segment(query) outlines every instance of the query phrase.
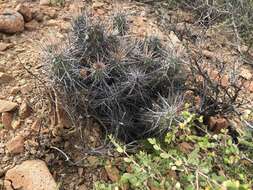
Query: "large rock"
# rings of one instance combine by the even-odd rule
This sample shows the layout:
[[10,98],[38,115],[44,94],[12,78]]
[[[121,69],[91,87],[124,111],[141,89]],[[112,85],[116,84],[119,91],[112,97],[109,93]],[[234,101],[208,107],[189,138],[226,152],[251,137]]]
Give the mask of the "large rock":
[[57,185],[44,162],[40,160],[27,160],[29,161],[25,161],[20,165],[15,166],[13,169],[8,170],[5,177],[5,181],[9,181],[13,184],[11,184],[14,189],[31,190],[55,190],[57,189]]
[[13,34],[18,32],[22,32],[24,29],[24,20],[23,16],[19,13],[15,11],[11,10],[6,10],[1,13],[0,14],[0,32],[4,32],[6,33]]
[[17,106],[17,104],[13,102],[4,100],[0,100],[0,113],[7,112],[14,110]]

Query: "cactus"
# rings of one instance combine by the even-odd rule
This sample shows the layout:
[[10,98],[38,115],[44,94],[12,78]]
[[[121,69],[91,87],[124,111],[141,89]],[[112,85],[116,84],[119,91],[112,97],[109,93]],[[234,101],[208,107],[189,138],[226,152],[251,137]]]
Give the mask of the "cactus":
[[[72,33],[69,41],[65,48],[58,54],[52,51],[48,52],[46,62],[51,75],[47,77],[51,80],[53,88],[63,95],[66,105],[74,111],[71,113],[78,113],[85,117],[87,113],[99,119],[107,128],[115,136],[124,140],[129,141],[164,132],[165,125],[159,130],[160,125],[154,126],[153,122],[157,123],[162,117],[157,117],[158,112],[172,111],[172,115],[176,110],[163,110],[169,108],[169,103],[164,107],[155,106],[162,100],[160,96],[167,96],[175,91],[179,92],[185,80],[180,80],[176,77],[180,70],[181,66],[180,62],[171,54],[169,50],[161,41],[158,37],[152,36],[143,38],[133,37],[127,33],[129,26],[125,15],[121,14],[116,14],[112,19],[112,29],[117,30],[117,32],[109,30],[108,22],[104,23],[86,13],[84,13],[73,21]],[[156,114],[150,117],[151,110],[155,110]]]

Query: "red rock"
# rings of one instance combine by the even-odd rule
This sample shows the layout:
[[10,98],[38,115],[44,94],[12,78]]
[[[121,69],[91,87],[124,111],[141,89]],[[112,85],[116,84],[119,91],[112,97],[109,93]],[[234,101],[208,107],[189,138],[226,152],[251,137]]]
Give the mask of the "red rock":
[[22,32],[24,29],[24,20],[23,16],[19,13],[15,11],[11,10],[6,10],[1,13],[0,14],[0,32],[4,32],[6,33],[13,34],[18,32]]
[[46,165],[44,161],[38,160],[27,160],[29,161],[24,161],[22,164],[18,165],[11,169],[6,172],[5,179],[12,182],[12,186],[14,189],[33,190],[55,190],[57,189],[57,185]]
[[13,111],[17,106],[17,104],[13,102],[10,101],[0,100],[0,113]]
[[210,117],[208,121],[208,125],[210,129],[211,130],[215,133],[219,133],[222,129],[227,129],[229,126],[229,124],[227,120],[228,119],[216,117]]
[[7,129],[12,129],[12,124],[13,114],[9,112],[5,112],[3,113],[2,114],[2,123],[6,130]]
[[253,92],[253,81],[248,81],[244,83],[245,90],[249,92]]
[[22,153],[24,150],[24,140],[23,136],[19,135],[15,137],[8,142],[7,142],[6,146],[7,150],[8,153],[15,154]]
[[186,142],[183,142],[178,145],[179,146],[179,150],[186,154],[191,152],[194,148],[195,147],[190,144]]
[[228,128],[229,126],[229,121],[228,123],[227,119],[223,118],[219,118],[216,120],[216,124],[217,128],[222,129]]
[[30,116],[32,109],[31,108],[26,101],[23,101],[21,105],[20,104],[19,115],[21,119],[24,119]]
[[19,4],[16,8],[16,11],[20,13],[24,18],[25,21],[28,22],[32,20],[32,12],[29,7],[23,4]]
[[224,87],[228,87],[229,85],[229,80],[228,76],[224,75],[226,76],[222,76],[220,80],[220,84]]

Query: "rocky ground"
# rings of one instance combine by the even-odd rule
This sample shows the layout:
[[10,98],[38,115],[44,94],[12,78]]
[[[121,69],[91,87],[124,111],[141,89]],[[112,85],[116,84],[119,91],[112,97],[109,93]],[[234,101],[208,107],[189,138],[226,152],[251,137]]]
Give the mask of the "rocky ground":
[[[187,12],[177,11],[166,12],[161,6],[154,10],[148,5],[135,2],[123,1],[118,4],[103,0],[90,2],[66,1],[64,5],[51,4],[46,0],[23,1],[18,0],[5,0],[0,2],[0,111],[1,115],[0,128],[0,189],[12,190],[20,188],[26,190],[39,189],[76,189],[80,190],[91,189],[94,181],[101,180],[114,180],[118,169],[110,167],[110,161],[104,162],[110,155],[105,148],[93,149],[101,146],[101,134],[98,126],[92,122],[73,127],[66,119],[58,106],[53,106],[50,102],[50,97],[39,74],[40,69],[43,65],[41,52],[48,44],[57,43],[66,40],[71,26],[71,19],[83,9],[89,8],[93,9],[95,15],[105,17],[113,10],[118,10],[123,7],[131,16],[131,21],[135,24],[133,34],[143,35],[147,33],[158,33],[169,38],[179,53],[181,52],[182,44],[186,41],[190,42],[191,47],[197,51],[202,47],[206,59],[220,59],[225,62],[240,61],[239,54],[226,45],[228,40],[223,34],[219,35],[214,31],[210,30],[206,37],[205,43],[196,44],[191,40],[200,34],[201,29],[195,26],[193,16]],[[247,82],[245,88],[246,96],[252,104],[253,81],[252,65],[246,64],[241,71],[241,75]],[[190,33],[185,33],[181,23],[188,25]],[[174,25],[168,25],[169,18],[173,20]],[[108,155],[102,157],[97,154]],[[248,104],[248,109],[253,105]],[[157,15],[163,15],[162,19]],[[168,29],[174,28],[174,32]],[[249,57],[253,55],[249,51]],[[247,48],[241,47],[242,51]]]

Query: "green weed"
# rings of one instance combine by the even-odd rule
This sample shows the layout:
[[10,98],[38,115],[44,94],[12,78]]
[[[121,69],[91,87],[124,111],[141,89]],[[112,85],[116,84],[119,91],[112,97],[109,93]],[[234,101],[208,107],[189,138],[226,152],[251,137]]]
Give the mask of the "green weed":
[[[235,144],[232,138],[225,129],[221,134],[211,134],[206,131],[202,136],[197,135],[195,121],[202,121],[202,118],[186,111],[183,113],[184,121],[177,127],[175,126],[171,132],[167,134],[163,140],[160,140],[152,138],[147,140],[149,147],[134,154],[129,154],[124,146],[121,145],[112,138],[112,141],[118,152],[124,155],[123,161],[130,169],[123,172],[118,182],[111,184],[107,184],[103,182],[98,182],[94,185],[94,189],[99,190],[123,189],[125,187],[138,190],[159,189],[163,190],[174,189],[185,189],[189,190],[200,189],[212,190],[210,189],[245,190],[250,190],[253,182],[253,164],[251,159],[253,155],[252,147],[252,132],[244,132],[248,135],[251,134],[251,139],[246,140],[249,146],[242,144]],[[206,128],[202,123],[202,129]],[[244,134],[240,138],[245,139]]]

